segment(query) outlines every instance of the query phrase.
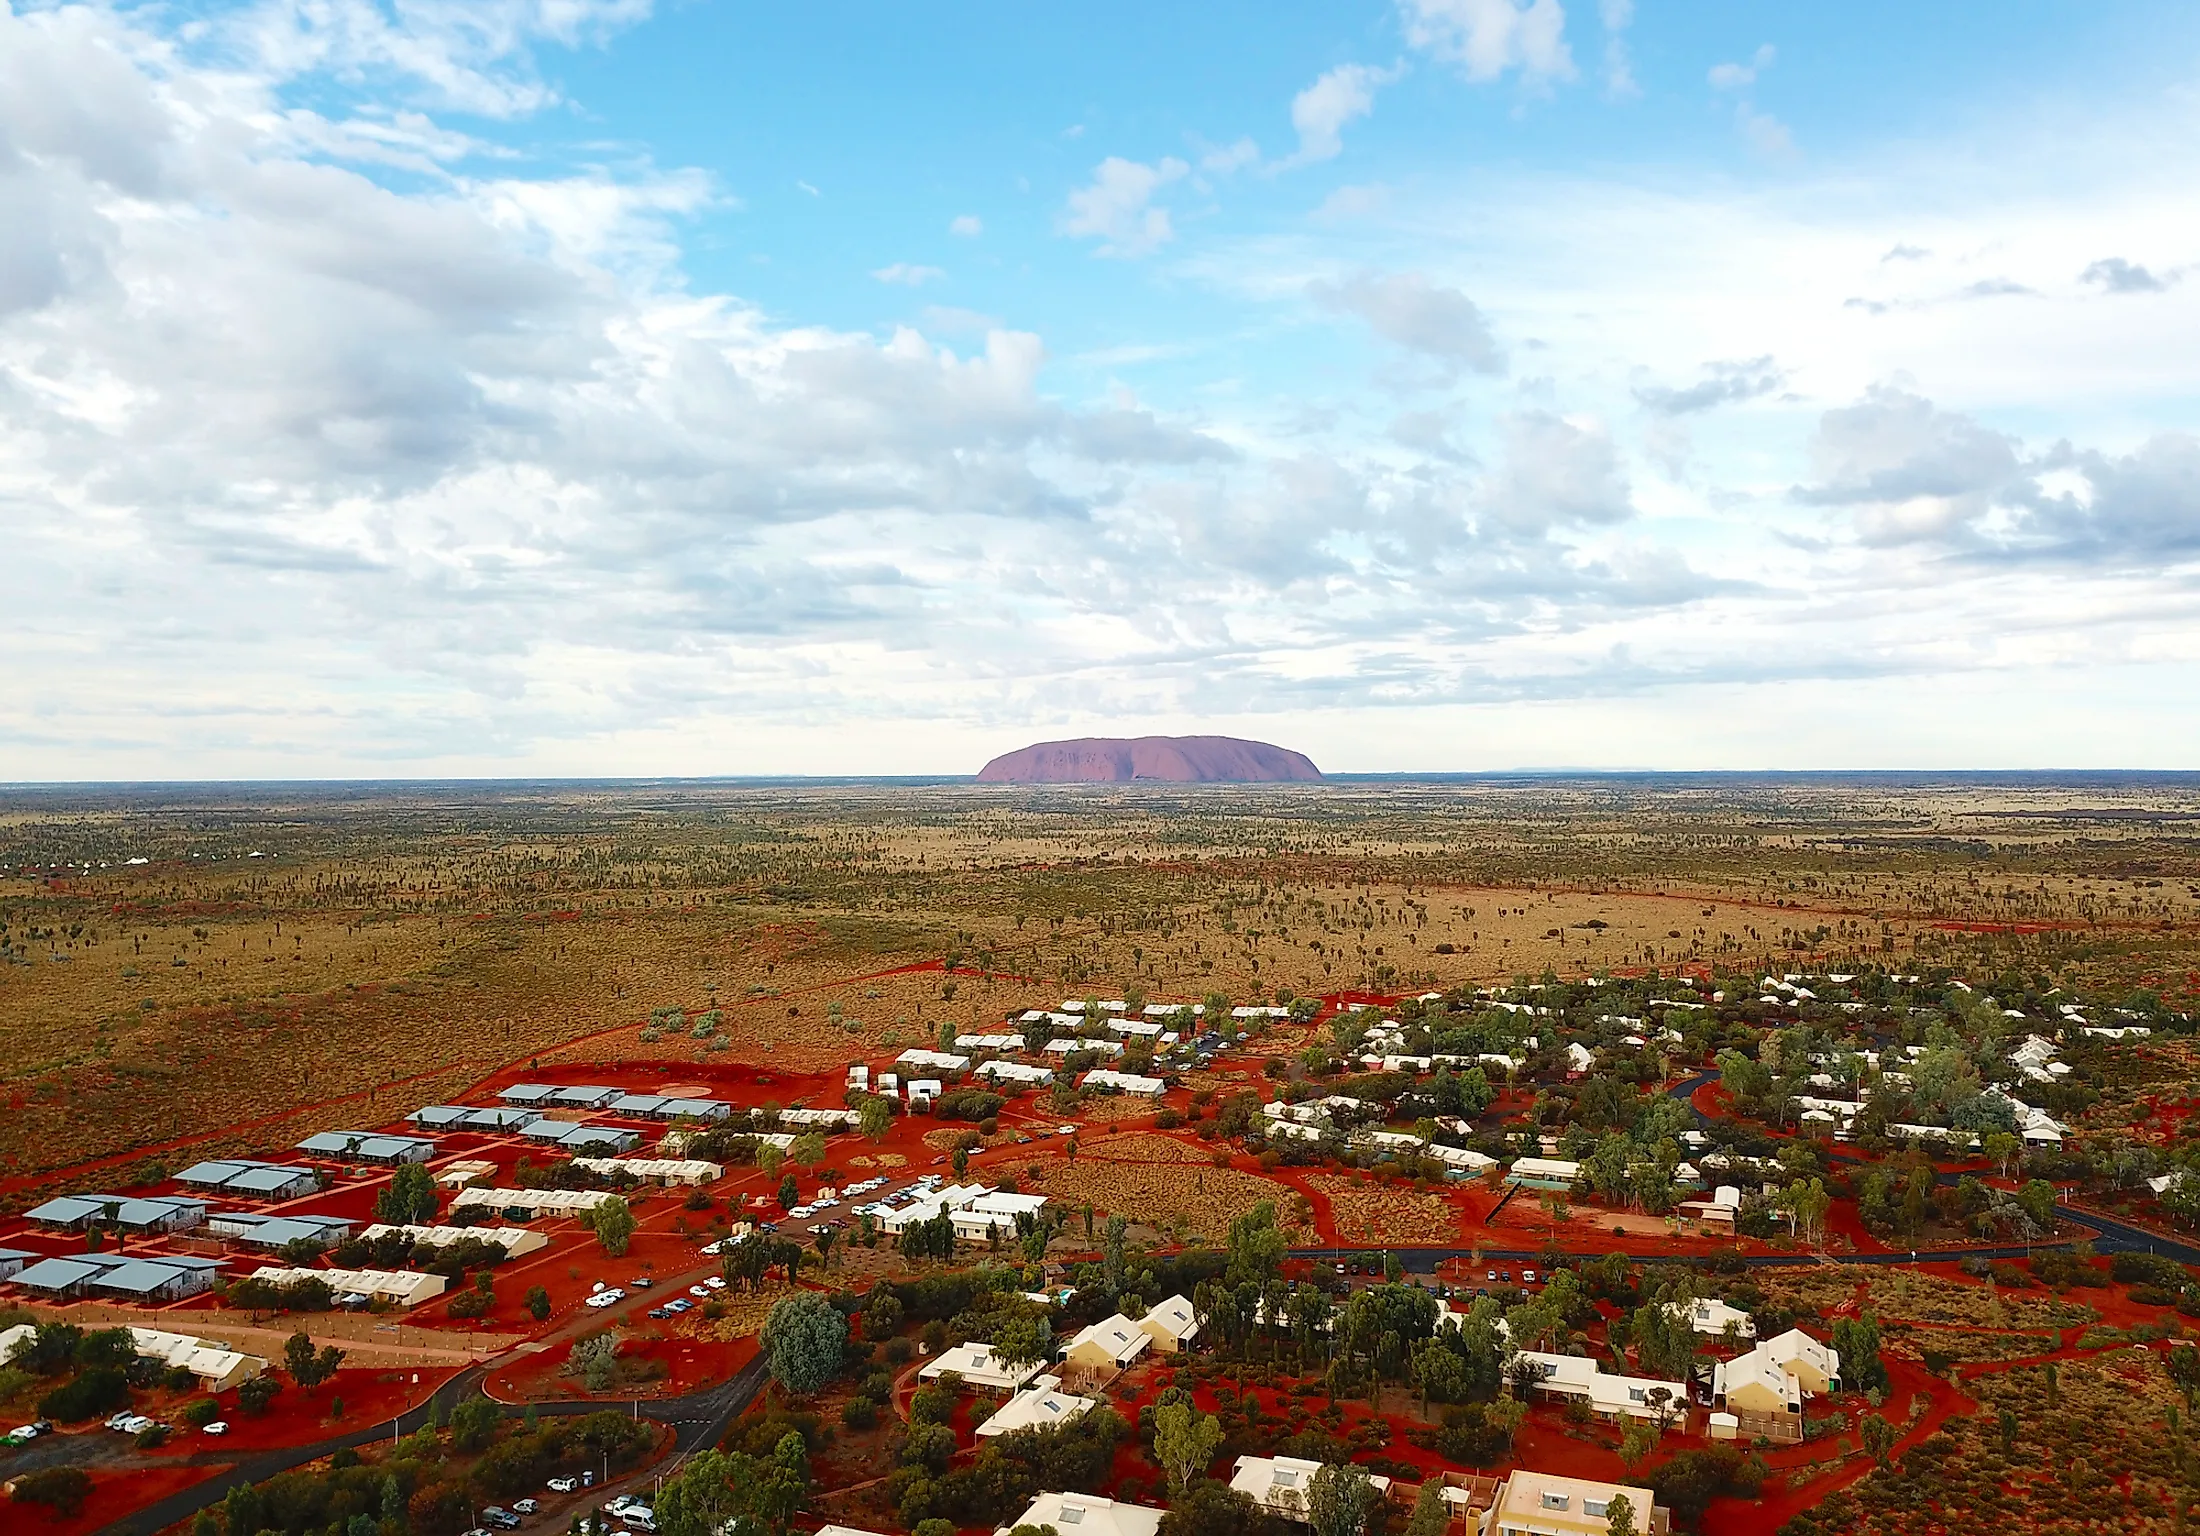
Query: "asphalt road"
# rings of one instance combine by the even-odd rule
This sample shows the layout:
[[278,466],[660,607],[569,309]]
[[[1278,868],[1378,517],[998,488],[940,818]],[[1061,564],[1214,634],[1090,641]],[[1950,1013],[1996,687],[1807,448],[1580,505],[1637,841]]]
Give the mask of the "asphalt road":
[[[327,1456],[342,1447],[357,1447],[392,1438],[392,1422],[384,1419],[373,1426],[304,1446],[264,1452],[236,1463],[228,1471],[106,1525],[99,1536],[147,1536],[224,1499],[232,1486],[261,1483],[283,1472]],[[728,1381],[701,1392],[639,1404],[637,1416],[670,1426],[675,1432],[675,1466],[689,1454],[716,1443],[736,1416],[757,1396],[769,1372],[761,1357]],[[396,1434],[410,1434],[426,1422],[433,1404],[441,1403],[445,1415],[479,1386],[484,1370],[479,1366],[463,1372],[396,1420]],[[598,1400],[501,1405],[505,1417],[521,1417],[530,1405],[539,1417],[586,1415],[623,1406]],[[590,1490],[597,1499],[658,1475],[652,1470]]]

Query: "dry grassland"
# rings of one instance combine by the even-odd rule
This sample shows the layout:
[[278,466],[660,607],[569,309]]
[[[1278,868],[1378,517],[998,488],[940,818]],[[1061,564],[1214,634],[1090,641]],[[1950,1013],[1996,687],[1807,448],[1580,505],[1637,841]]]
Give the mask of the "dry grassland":
[[1292,1190],[1278,1182],[1238,1170],[1208,1167],[1189,1170],[1173,1164],[1112,1162],[1081,1155],[1074,1164],[1061,1159],[1042,1165],[1042,1185],[1048,1196],[1073,1208],[1089,1202],[1099,1213],[1123,1215],[1128,1221],[1160,1231],[1172,1228],[1216,1241],[1225,1238],[1231,1220],[1252,1210],[1262,1200],[1273,1202],[1281,1220],[1287,1220],[1293,1205]]
[[[2077,964],[2109,979],[2183,978],[2200,958],[2200,857],[2145,809],[2194,810],[2181,789],[1750,782],[1668,788],[1554,780],[1520,784],[783,790],[713,787],[587,791],[18,792],[1,810],[0,962],[0,1164],[17,1172],[11,1202],[35,1192],[20,1177],[107,1155],[266,1150],[337,1122],[384,1122],[513,1063],[705,1060],[728,1051],[805,1071],[979,1025],[1031,1004],[1140,988],[1153,1000],[1426,987],[1689,961],[1783,964],[1794,958]],[[1085,1111],[1095,1122],[1146,1114],[1145,1103],[1100,1101]],[[1947,923],[2045,926],[2039,933],[1956,933]],[[642,1042],[649,1014],[680,1007],[683,1023]],[[714,1007],[722,1020],[717,1051],[688,1026]],[[893,971],[947,959],[955,973]]]
[[1309,1174],[1306,1184],[1329,1199],[1333,1227],[1340,1238],[1378,1244],[1445,1244],[1457,1241],[1460,1229],[1460,1215],[1447,1201],[1438,1196],[1376,1186],[1339,1175]]

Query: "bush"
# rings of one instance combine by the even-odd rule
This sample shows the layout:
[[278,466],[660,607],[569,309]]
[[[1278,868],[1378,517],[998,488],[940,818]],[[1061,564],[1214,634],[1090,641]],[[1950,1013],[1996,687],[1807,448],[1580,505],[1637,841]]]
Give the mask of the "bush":
[[88,1473],[77,1467],[56,1467],[25,1474],[14,1481],[13,1500],[18,1503],[47,1505],[63,1518],[73,1517],[81,1508],[90,1489],[91,1480]]
[[2139,1252],[2119,1252],[2111,1259],[2110,1272],[2115,1281],[2128,1284],[2142,1283],[2173,1294],[2185,1286],[2190,1278],[2184,1267],[2166,1256]]
[[177,1417],[183,1422],[195,1428],[214,1421],[220,1417],[221,1409],[219,1402],[211,1397],[184,1404],[177,1412]]
[[454,1295],[446,1305],[446,1315],[454,1319],[470,1319],[482,1317],[488,1313],[493,1303],[492,1294],[469,1288]]
[[39,1412],[42,1417],[64,1422],[78,1421],[108,1415],[128,1405],[129,1397],[126,1377],[120,1369],[103,1368],[84,1372],[68,1384],[46,1394],[39,1401]]
[[134,1438],[134,1444],[137,1449],[144,1450],[155,1449],[165,1444],[172,1432],[170,1426],[162,1423],[155,1423],[140,1431]]
[[862,1431],[874,1428],[879,1421],[880,1411],[877,1404],[865,1398],[854,1398],[843,1407],[841,1418],[843,1425],[851,1430]]

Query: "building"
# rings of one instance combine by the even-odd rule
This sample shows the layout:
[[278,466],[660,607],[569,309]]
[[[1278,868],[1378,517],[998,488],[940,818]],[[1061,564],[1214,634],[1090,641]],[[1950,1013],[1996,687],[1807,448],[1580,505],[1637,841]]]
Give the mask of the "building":
[[498,1170],[498,1163],[488,1160],[460,1160],[445,1165],[435,1171],[435,1182],[440,1185],[456,1188],[464,1186],[477,1178],[494,1176]]
[[624,1173],[646,1183],[683,1186],[701,1186],[715,1182],[724,1175],[722,1165],[704,1160],[678,1159],[575,1157],[572,1162],[575,1167],[608,1176]]
[[1578,1162],[1562,1159],[1539,1157],[1523,1157],[1516,1160],[1505,1176],[1505,1182],[1526,1188],[1544,1190],[1571,1191],[1579,1176],[1580,1166]]
[[1089,1326],[1076,1335],[1064,1349],[1063,1357],[1069,1379],[1075,1381],[1081,1378],[1101,1382],[1110,1380],[1152,1345],[1154,1339],[1130,1319],[1119,1313]]
[[541,1119],[529,1125],[521,1134],[527,1138],[572,1154],[613,1155],[634,1150],[640,1146],[643,1138],[641,1132],[628,1128],[549,1119]]
[[201,1390],[216,1394],[262,1374],[269,1367],[266,1359],[237,1352],[194,1336],[133,1327],[131,1331],[137,1355],[154,1359],[169,1369],[184,1368],[198,1379]]
[[975,1434],[982,1439],[1030,1428],[1051,1428],[1073,1421],[1094,1406],[1094,1399],[1064,1394],[1059,1391],[1060,1379],[1053,1375],[1039,1375],[975,1429]]
[[504,1247],[508,1257],[520,1257],[548,1247],[548,1239],[539,1233],[520,1227],[461,1227],[444,1225],[399,1227],[376,1223],[364,1229],[360,1236],[370,1242],[393,1232],[402,1231],[414,1245],[425,1244],[441,1248],[467,1239]]
[[591,1210],[615,1196],[606,1191],[532,1190],[469,1187],[460,1189],[453,1201],[453,1209],[480,1205],[501,1211],[517,1220],[531,1220],[543,1215],[574,1215],[581,1211]]
[[[1247,1455],[1238,1458],[1230,1484],[1231,1490],[1246,1494],[1267,1513],[1303,1524],[1307,1518],[1307,1489],[1323,1463],[1291,1457],[1266,1457]],[[1387,1495],[1392,1481],[1383,1475],[1365,1474],[1378,1494]]]
[[984,1185],[974,1184],[949,1186],[917,1194],[911,1204],[879,1213],[881,1228],[889,1235],[898,1236],[911,1226],[935,1219],[944,1212],[959,1211],[991,1193]]
[[976,1390],[1003,1395],[1011,1394],[1021,1389],[1041,1372],[1041,1362],[1010,1363],[1002,1359],[988,1343],[966,1343],[949,1349],[919,1370],[920,1380],[931,1382],[950,1374],[958,1376],[964,1384]]
[[590,1110],[601,1110],[625,1095],[619,1088],[602,1085],[573,1085],[553,1088],[544,1102],[545,1107]]
[[896,1059],[898,1065],[930,1072],[949,1074],[965,1071],[970,1066],[970,1058],[964,1055],[939,1052],[921,1048],[910,1048],[902,1052]]
[[1155,1348],[1164,1353],[1175,1353],[1191,1343],[1200,1331],[1201,1323],[1190,1300],[1180,1293],[1157,1304],[1138,1320],[1137,1326],[1149,1335]]
[[508,1086],[497,1095],[508,1105],[528,1107],[538,1107],[547,1103],[556,1091],[555,1087],[539,1084],[524,1083]]
[[1733,1415],[1741,1432],[1788,1444],[1803,1439],[1802,1415],[1805,1399],[1833,1389],[1839,1379],[1839,1353],[1800,1331],[1792,1330],[1760,1343],[1749,1351],[1713,1366],[1712,1394],[1714,1405]]
[[296,1150],[324,1159],[391,1166],[426,1163],[433,1154],[437,1143],[428,1138],[356,1132],[324,1132],[310,1136],[296,1145]]
[[35,1339],[38,1330],[36,1324],[16,1324],[0,1332],[0,1367],[11,1363],[18,1352]]
[[1492,1506],[1482,1513],[1479,1536],[1604,1536],[1610,1529],[1610,1508],[1615,1498],[1626,1497],[1635,1530],[1650,1536],[1664,1536],[1670,1529],[1670,1511],[1655,1504],[1653,1492],[1644,1486],[1606,1483],[1530,1471],[1516,1468],[1498,1486]]
[[1165,1509],[1120,1502],[1105,1497],[1067,1492],[1040,1494],[1013,1523],[997,1528],[994,1536],[1006,1536],[1017,1527],[1051,1527],[1061,1536],[1156,1536]]
[[1756,1334],[1755,1324],[1750,1314],[1716,1299],[1696,1299],[1692,1304],[1671,1303],[1666,1306],[1669,1317],[1686,1312],[1694,1333],[1715,1337],[1723,1337],[1730,1326],[1737,1337],[1754,1339]]
[[309,1168],[243,1159],[201,1161],[176,1174],[177,1182],[197,1190],[217,1191],[232,1198],[287,1200],[313,1193],[319,1188],[319,1176]]
[[50,1229],[79,1232],[95,1226],[135,1233],[155,1233],[187,1230],[203,1223],[209,1203],[203,1199],[159,1196],[127,1197],[99,1194],[55,1197],[25,1212],[26,1221]]
[[404,1118],[425,1130],[459,1130],[489,1133],[508,1133],[520,1130],[541,1116],[538,1110],[519,1106],[487,1107],[438,1105],[423,1107]]
[[355,1296],[362,1301],[379,1297],[409,1309],[443,1294],[449,1283],[443,1275],[426,1272],[340,1269],[305,1269],[268,1266],[255,1270],[253,1278],[281,1287],[310,1279],[325,1282],[340,1300]]
[[623,1117],[665,1122],[682,1119],[712,1122],[722,1121],[730,1117],[731,1105],[717,1100],[646,1094],[621,1094],[605,1106],[605,1112]]
[[211,1234],[232,1242],[271,1250],[280,1249],[295,1241],[309,1242],[321,1247],[332,1246],[350,1236],[354,1223],[348,1219],[321,1215],[273,1215],[249,1212],[219,1212],[209,1216],[205,1229]]
[[1679,1203],[1678,1210],[1683,1217],[1695,1220],[1703,1226],[1730,1234],[1734,1231],[1742,1199],[1740,1187],[1733,1185],[1719,1185],[1709,1199],[1686,1200]]
[[[37,1260],[41,1256],[28,1251],[0,1247],[0,1284],[10,1280],[29,1264]],[[6,1356],[0,1351],[0,1363],[4,1363]]]
[[1121,1093],[1145,1097],[1159,1097],[1167,1086],[1161,1078],[1097,1068],[1087,1071],[1081,1080],[1081,1086],[1095,1091]]
[[979,1064],[974,1070],[973,1077],[1033,1087],[1050,1085],[1054,1078],[1054,1071],[1042,1066],[999,1060],[989,1060]]
[[1840,1372],[1839,1353],[1830,1346],[1818,1341],[1799,1329],[1792,1329],[1757,1346],[1784,1369],[1796,1376],[1806,1396],[1830,1392],[1837,1384]]
[[1612,1420],[1626,1417],[1644,1420],[1665,1419],[1669,1425],[1685,1418],[1688,1401],[1686,1383],[1605,1373],[1593,1358],[1522,1350],[1515,1358],[1533,1363],[1541,1373],[1531,1389],[1552,1397],[1583,1399],[1597,1416]]
[[208,1258],[164,1255],[143,1257],[104,1253],[91,1253],[46,1259],[26,1266],[10,1282],[21,1289],[58,1301],[97,1294],[125,1301],[152,1303],[180,1300],[212,1289],[221,1261]]
[[988,1191],[950,1213],[957,1238],[968,1241],[989,1241],[996,1235],[1008,1236],[1016,1234],[1019,1216],[1036,1217],[1048,1201],[1044,1195]]

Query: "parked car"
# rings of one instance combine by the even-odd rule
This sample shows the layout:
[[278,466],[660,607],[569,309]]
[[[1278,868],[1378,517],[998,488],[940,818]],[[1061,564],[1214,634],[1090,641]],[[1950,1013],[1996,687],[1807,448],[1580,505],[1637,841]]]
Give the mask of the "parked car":
[[654,1320],[664,1320],[673,1315],[669,1307],[665,1306],[650,1308],[646,1316]]
[[536,1500],[530,1497],[516,1500],[512,1508],[513,1512],[520,1515],[530,1517],[539,1512],[540,1506]]
[[230,1429],[225,1421],[216,1420],[201,1426],[201,1433],[209,1435],[219,1436],[226,1435]]
[[1536,1271],[1529,1269],[1522,1272],[1522,1284],[1531,1285],[1537,1283],[1537,1275]]
[[547,1489],[553,1493],[568,1494],[576,1491],[579,1486],[578,1480],[572,1477],[560,1477],[549,1480]]
[[480,1519],[487,1525],[504,1530],[516,1529],[522,1522],[520,1517],[498,1506],[489,1506],[480,1511]]
[[707,1298],[710,1294],[709,1288],[705,1285],[700,1283],[689,1286],[688,1290],[690,1295],[699,1298]]
[[631,1279],[628,1283],[629,1288],[648,1289],[653,1286],[653,1280],[647,1276],[638,1276]]
[[724,1277],[715,1275],[706,1278],[703,1283],[709,1290],[714,1291],[726,1289],[727,1282]]
[[109,1417],[104,1423],[104,1427],[110,1430],[121,1430],[133,1415],[131,1410],[126,1409]]

